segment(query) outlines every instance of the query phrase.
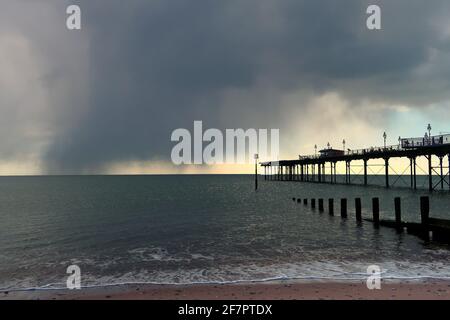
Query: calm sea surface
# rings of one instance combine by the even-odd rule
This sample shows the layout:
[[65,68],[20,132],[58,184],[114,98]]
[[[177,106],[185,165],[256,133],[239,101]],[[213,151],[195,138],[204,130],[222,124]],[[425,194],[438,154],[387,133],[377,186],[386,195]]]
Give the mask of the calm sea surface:
[[[260,181],[258,193],[253,190],[253,175],[204,176],[65,176],[43,177],[0,177],[0,288],[61,287],[65,285],[67,266],[75,264],[81,268],[83,286],[132,282],[165,283],[228,282],[296,278],[329,278],[336,279],[365,278],[368,265],[377,264],[382,268],[385,277],[429,277],[450,278],[450,249],[448,245],[426,243],[413,235],[399,234],[388,228],[375,229],[369,222],[358,226],[354,220],[353,198],[362,197],[364,216],[370,217],[370,198],[376,196],[380,198],[381,218],[393,218],[394,197],[401,196],[404,220],[419,221],[419,197],[427,191],[370,187]],[[335,198],[335,217],[293,202],[292,197]],[[431,194],[431,216],[450,219],[450,191]],[[339,199],[344,197],[349,199],[349,220],[339,218]]]

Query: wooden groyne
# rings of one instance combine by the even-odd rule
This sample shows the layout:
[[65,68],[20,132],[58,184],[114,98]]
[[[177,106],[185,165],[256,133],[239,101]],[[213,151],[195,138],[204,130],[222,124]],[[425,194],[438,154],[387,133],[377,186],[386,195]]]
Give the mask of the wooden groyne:
[[[427,169],[423,170],[428,177],[427,187],[430,191],[440,189],[450,189],[450,134],[429,137],[400,139],[398,145],[391,146],[377,147],[355,150],[339,150],[329,147],[319,151],[318,155],[301,156],[297,159],[291,160],[271,161],[259,163],[264,169],[263,175],[265,180],[284,181],[297,181],[337,184],[337,166],[339,162],[345,163],[345,184],[352,184],[352,170],[354,161],[362,161],[363,179],[362,185],[368,185],[369,168],[375,166],[382,166],[384,170],[384,184],[387,189],[396,183],[390,179],[394,173],[398,176],[390,166],[390,160],[394,158],[409,158],[409,165],[410,187],[417,190],[417,158],[423,158],[427,159]],[[375,159],[383,159],[383,164],[374,164],[370,162]],[[435,157],[438,161],[438,165],[432,164]]]
[[[428,196],[420,197],[420,222],[410,222],[402,220],[401,202],[401,198],[397,197],[394,200],[394,220],[384,219],[380,219],[380,211],[379,198],[376,197],[372,198],[372,218],[362,218],[362,203],[360,198],[355,198],[355,218],[358,223],[365,221],[373,224],[375,228],[383,227],[394,228],[398,233],[405,232],[418,236],[427,241],[431,240],[441,242],[450,243],[450,220],[434,218],[430,217],[430,205]],[[340,215],[342,219],[348,219],[348,207],[346,198],[340,198]],[[328,214],[334,216],[334,198],[328,198]],[[293,201],[299,204],[308,205],[308,198],[292,198]],[[325,211],[323,198],[319,198],[319,213]],[[311,208],[315,209],[316,198],[309,198],[311,204]]]

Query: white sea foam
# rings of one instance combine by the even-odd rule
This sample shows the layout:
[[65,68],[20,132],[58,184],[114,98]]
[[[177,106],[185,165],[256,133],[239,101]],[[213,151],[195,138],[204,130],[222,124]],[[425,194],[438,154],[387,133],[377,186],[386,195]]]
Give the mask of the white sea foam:
[[178,257],[169,253],[165,248],[157,247],[145,247],[143,248],[137,248],[129,250],[128,249],[128,253],[133,257],[141,261],[183,261],[183,258]]
[[160,247],[144,247],[142,248],[135,248],[127,251],[129,255],[133,258],[141,262],[146,262],[157,261],[168,262],[172,261],[175,262],[179,262],[197,260],[214,260],[214,257],[200,253],[181,252],[177,253],[170,253],[166,248]]
[[[316,262],[305,264],[285,263],[281,264],[259,265],[254,264],[235,266],[224,266],[220,268],[202,269],[183,269],[171,271],[159,271],[141,270],[108,276],[104,275],[99,277],[87,274],[83,275],[82,288],[88,288],[140,284],[175,285],[198,284],[228,284],[283,281],[355,281],[364,280],[368,277],[366,270],[368,263]],[[442,262],[417,263],[418,262],[403,261],[373,261],[382,268],[382,280],[422,280],[431,279],[450,280],[450,266]],[[38,286],[34,279],[28,278],[23,280],[14,282],[0,288],[0,292],[7,291],[52,290],[65,289],[64,282],[53,281]]]

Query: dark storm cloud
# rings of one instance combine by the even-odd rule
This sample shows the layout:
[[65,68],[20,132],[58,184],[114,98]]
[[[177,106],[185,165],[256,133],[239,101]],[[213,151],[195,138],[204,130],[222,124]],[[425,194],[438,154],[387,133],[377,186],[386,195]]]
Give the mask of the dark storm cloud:
[[[49,143],[45,159],[49,172],[78,172],[86,169],[97,168],[112,162],[132,160],[167,160],[173,145],[170,141],[170,132],[179,127],[191,128],[193,120],[203,120],[206,127],[272,127],[283,128],[283,113],[289,112],[277,104],[284,94],[300,91],[306,99],[333,91],[358,105],[359,100],[415,105],[419,106],[448,99],[450,61],[448,59],[449,41],[444,12],[450,12],[447,1],[398,0],[394,1],[327,0],[315,1],[287,0],[276,1],[258,0],[238,0],[210,1],[206,0],[98,1],[79,1],[83,15],[83,33],[89,37],[88,89],[82,93],[87,97],[86,104],[72,118],[62,111],[57,132]],[[382,31],[373,32],[366,29],[366,9],[369,4],[379,4],[382,8]],[[246,94],[245,103],[233,104],[225,101],[229,94],[236,91]],[[257,99],[260,92],[270,92],[270,99]]]
[[86,92],[84,87],[85,65],[82,53],[86,47],[81,34],[72,36],[73,42],[67,41],[67,31],[64,27],[64,19],[65,9],[68,2],[51,0],[47,1],[1,1],[0,7],[0,167],[4,161],[16,163],[20,166],[25,162],[32,162],[34,167],[40,163],[43,151],[51,141],[53,131],[63,132],[74,108],[83,103],[83,98]]

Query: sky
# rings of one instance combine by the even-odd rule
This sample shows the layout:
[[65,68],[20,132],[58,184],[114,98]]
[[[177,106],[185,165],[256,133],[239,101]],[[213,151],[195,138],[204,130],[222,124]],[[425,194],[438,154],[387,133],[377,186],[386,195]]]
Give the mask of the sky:
[[[355,149],[383,144],[382,134],[386,130],[389,145],[397,143],[398,137],[423,136],[429,122],[434,133],[450,131],[450,2],[446,0],[345,1],[325,0],[127,0],[87,0],[73,1],[51,0],[0,0],[0,175],[35,174],[244,173],[252,173],[252,165],[173,165],[170,156],[175,143],[169,138],[176,128],[192,129],[194,120],[201,120],[205,128],[280,129],[280,158],[287,159],[314,152],[314,145],[341,147],[341,140],[346,139],[346,148]],[[82,30],[67,30],[66,25],[66,7],[75,3],[81,7]],[[367,6],[375,4],[381,7],[381,30],[367,30]]]

